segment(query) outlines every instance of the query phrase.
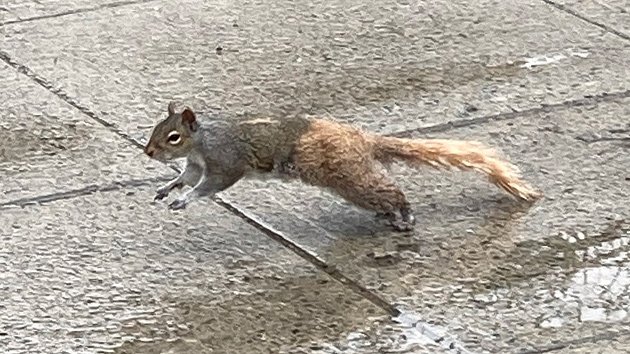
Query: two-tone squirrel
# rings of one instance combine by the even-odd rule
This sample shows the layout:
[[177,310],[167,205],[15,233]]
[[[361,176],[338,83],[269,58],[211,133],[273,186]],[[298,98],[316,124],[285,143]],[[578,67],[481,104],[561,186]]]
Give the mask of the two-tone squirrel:
[[475,170],[488,176],[490,181],[519,199],[533,201],[542,195],[520,179],[516,166],[497,156],[494,151],[477,142],[435,139],[404,139],[367,133],[354,127],[329,120],[313,118],[297,118],[238,120],[220,119],[200,121],[189,107],[177,114],[173,101],[168,105],[168,117],[157,124],[144,150],[149,157],[161,161],[187,158],[186,169],[176,178],[157,190],[156,200],[165,198],[171,190],[187,185],[193,187],[169,205],[170,209],[183,209],[190,201],[203,196],[210,196],[231,186],[243,177],[264,174],[283,178],[298,179],[307,184],[327,188],[359,207],[376,211],[378,216],[386,218],[395,229],[400,231],[411,230],[415,222],[410,205],[405,195],[384,170],[395,160],[401,160],[415,168],[425,165],[436,167],[453,167],[465,170]]

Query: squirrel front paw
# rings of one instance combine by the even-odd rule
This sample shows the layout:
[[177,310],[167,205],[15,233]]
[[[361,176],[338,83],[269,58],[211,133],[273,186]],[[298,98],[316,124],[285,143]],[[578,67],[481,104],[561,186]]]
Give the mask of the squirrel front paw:
[[164,187],[161,188],[157,189],[156,194],[154,198],[155,201],[161,200],[165,198],[169,195],[171,189]]
[[169,209],[174,210],[178,210],[183,209],[186,207],[187,201],[186,199],[177,199],[175,200],[169,204]]
[[182,183],[177,183],[173,185],[169,184],[159,188],[156,190],[156,194],[154,198],[154,200],[161,200],[167,197],[173,189],[180,189],[184,186],[183,185]]

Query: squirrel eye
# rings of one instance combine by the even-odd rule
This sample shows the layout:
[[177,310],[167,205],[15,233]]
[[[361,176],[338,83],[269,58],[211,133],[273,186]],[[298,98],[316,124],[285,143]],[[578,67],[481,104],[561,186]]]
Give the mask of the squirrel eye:
[[176,131],[171,131],[168,135],[167,139],[169,143],[174,145],[179,143],[181,139],[181,135]]

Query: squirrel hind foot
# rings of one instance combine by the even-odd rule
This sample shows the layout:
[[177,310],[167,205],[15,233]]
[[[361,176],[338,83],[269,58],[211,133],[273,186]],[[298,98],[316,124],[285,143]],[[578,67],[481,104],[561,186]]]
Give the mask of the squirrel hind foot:
[[273,169],[276,175],[284,179],[294,179],[300,176],[297,166],[294,162],[290,161],[278,161],[274,163]]
[[378,219],[391,220],[392,217],[396,218],[395,217],[395,213],[391,212],[376,212],[375,214],[375,218]]
[[377,212],[375,217],[379,219],[383,219],[387,220],[388,224],[396,231],[401,232],[406,232],[413,231],[415,227],[415,218],[410,208],[404,208],[400,210],[400,217],[394,212]]
[[415,227],[414,223],[400,220],[396,219],[398,220],[392,221],[390,221],[390,225],[394,230],[395,231],[402,232],[406,232],[413,231]]

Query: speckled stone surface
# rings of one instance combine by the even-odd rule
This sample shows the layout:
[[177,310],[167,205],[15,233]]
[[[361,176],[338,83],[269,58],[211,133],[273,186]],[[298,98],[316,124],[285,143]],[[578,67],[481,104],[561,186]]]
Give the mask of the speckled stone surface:
[[154,179],[163,174],[164,167],[156,162],[137,158],[143,153],[139,149],[77,110],[27,77],[4,63],[0,63],[0,100],[2,104],[2,119],[0,119],[0,135],[4,138],[0,148],[0,205],[21,199],[66,192],[93,186],[104,186],[119,181],[135,180],[140,181]]
[[0,4],[0,25],[6,24],[10,24],[22,21],[26,21],[37,20],[42,18],[62,16],[69,13],[80,13],[88,11],[93,11],[111,7],[124,6],[128,4],[148,2],[153,0],[73,0],[69,1],[45,0],[3,0]]
[[34,206],[1,209],[3,228],[0,232],[0,280],[0,344],[3,353],[239,353],[301,353],[313,349],[324,350],[370,347],[358,353],[399,348],[416,348],[422,353],[440,352],[440,347],[403,335],[411,330],[391,320],[382,310],[356,295],[311,265],[215,205],[198,205],[195,213],[171,213],[159,204],[149,202],[154,193],[145,188],[96,194]]
[[630,353],[630,348],[627,343],[630,343],[630,336],[626,335],[620,336],[613,339],[598,340],[593,343],[586,343],[586,345],[579,343],[572,344],[552,352],[555,354],[625,354]]
[[403,167],[395,168],[393,173],[409,197],[418,219],[416,231],[407,235],[394,234],[374,219],[372,213],[359,210],[325,192],[292,184],[271,185],[253,181],[245,181],[226,193],[226,198],[254,216],[355,278],[364,285],[403,307],[414,309],[458,336],[470,350],[510,353],[588,334],[596,335],[629,323],[630,287],[628,251],[630,247],[630,159],[628,142],[630,98],[604,104],[578,107],[524,117],[516,121],[493,122],[430,135],[441,138],[476,139],[497,147],[522,169],[526,179],[545,193],[545,198],[530,208],[513,201],[478,175],[458,172],[414,171]]
[[626,38],[630,38],[630,5],[627,0],[608,0],[604,1],[598,0],[554,0],[554,2],[563,6],[581,16],[595,23],[606,26],[612,30],[620,33],[620,35]]
[[[289,353],[294,354],[455,353],[625,353],[630,323],[630,154],[630,44],[624,2],[564,1],[565,9],[540,1],[410,2],[402,0],[366,1],[351,0],[210,2],[198,0],[170,1],[10,1],[0,3],[0,98],[2,102],[0,160],[0,353],[58,353],[177,354],[200,353]],[[379,133],[408,132],[408,136],[474,139],[499,147],[546,196],[532,207],[520,205],[474,174],[393,168],[413,204],[418,222],[414,233],[394,233],[368,213],[352,207],[329,193],[295,183],[242,181],[219,197],[286,241],[279,244],[240,217],[209,200],[196,202],[183,212],[168,212],[165,203],[152,201],[154,189],[174,171],[145,157],[137,145],[144,141],[172,98],[208,114],[266,116],[306,113],[333,117]],[[309,255],[301,258],[286,247],[289,241]],[[392,304],[402,312],[394,318],[384,310]],[[452,122],[429,131],[419,128]],[[324,262],[325,268],[315,268],[313,259]]]

